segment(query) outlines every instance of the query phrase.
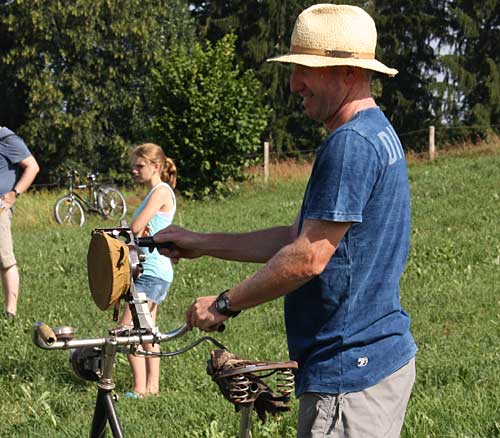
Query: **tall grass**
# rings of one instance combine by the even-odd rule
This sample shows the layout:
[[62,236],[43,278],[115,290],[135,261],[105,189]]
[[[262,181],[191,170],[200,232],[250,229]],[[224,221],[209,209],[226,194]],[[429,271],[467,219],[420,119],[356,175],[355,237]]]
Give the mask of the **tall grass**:
[[[487,155],[444,157],[430,163],[418,162],[410,165],[413,219],[411,255],[402,283],[402,303],[412,317],[412,329],[420,350],[417,356],[417,380],[407,414],[403,437],[500,437],[500,355],[498,346],[500,337],[500,153],[496,150]],[[12,323],[0,320],[0,436],[43,437],[79,437],[89,435],[97,385],[77,380],[69,368],[67,351],[40,351],[30,340],[32,323],[41,319],[52,326],[70,325],[76,328],[78,337],[102,337],[114,325],[110,312],[101,312],[93,303],[87,286],[86,255],[91,230],[95,227],[116,225],[90,216],[83,228],[61,227],[53,222],[51,208],[59,192],[22,196],[16,210],[14,220],[15,245],[22,278],[22,289],[17,320]],[[216,438],[237,436],[239,417],[223,398],[204,370],[212,345],[203,344],[188,352],[162,361],[161,396],[142,400],[119,399],[116,408],[127,436]],[[273,179],[267,186],[257,180],[230,199],[220,201],[180,202],[176,223],[201,230],[228,230],[239,231],[292,222],[299,207],[308,172],[304,170],[297,178]],[[183,261],[176,267],[174,284],[167,301],[160,306],[158,323],[163,332],[182,324],[184,310],[196,295],[217,293],[255,271],[256,265],[202,259],[195,261]],[[279,360],[288,359],[280,299],[243,313],[228,324],[225,332],[215,336],[232,351],[245,358]],[[291,412],[262,425],[254,418],[254,437],[294,437],[298,403],[293,399]],[[125,357],[119,354],[115,372],[117,394],[122,394],[131,387],[131,373]],[[197,339],[202,334],[194,331],[180,339],[163,345],[163,349],[178,349]],[[138,197],[129,192],[128,200],[136,205]]]

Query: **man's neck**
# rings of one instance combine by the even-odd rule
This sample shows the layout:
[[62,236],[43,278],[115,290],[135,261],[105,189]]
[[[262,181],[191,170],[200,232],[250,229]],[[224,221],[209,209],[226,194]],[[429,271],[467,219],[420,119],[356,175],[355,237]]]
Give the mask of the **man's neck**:
[[346,103],[341,107],[333,117],[324,123],[325,127],[332,132],[350,120],[359,112],[366,109],[378,107],[372,97],[367,97],[361,99],[353,100]]

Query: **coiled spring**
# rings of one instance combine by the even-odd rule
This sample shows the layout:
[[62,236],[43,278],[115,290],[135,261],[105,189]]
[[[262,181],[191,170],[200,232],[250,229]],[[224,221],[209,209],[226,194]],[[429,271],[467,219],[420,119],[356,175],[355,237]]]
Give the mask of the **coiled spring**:
[[232,402],[238,404],[247,402],[251,395],[251,381],[243,374],[238,374],[231,377],[229,383],[229,391],[230,397]]
[[288,396],[293,392],[294,388],[294,375],[291,369],[287,368],[286,369],[278,370],[276,377],[276,381],[277,391],[281,393],[284,396]]
[[[247,375],[242,373],[233,376],[228,379],[229,395],[232,402],[236,404],[246,403],[255,399],[258,394],[262,389],[257,382]],[[276,370],[269,374],[260,377],[261,379],[270,376],[274,374],[275,389],[278,394],[285,397],[290,395],[294,389],[294,375],[291,369],[288,368],[284,369]]]

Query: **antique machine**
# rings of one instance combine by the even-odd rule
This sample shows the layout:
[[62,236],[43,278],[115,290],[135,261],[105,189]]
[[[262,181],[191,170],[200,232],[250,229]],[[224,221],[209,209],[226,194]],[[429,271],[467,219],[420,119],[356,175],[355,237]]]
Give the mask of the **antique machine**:
[[[229,352],[225,346],[211,336],[203,336],[184,348],[175,351],[152,353],[139,347],[145,344],[157,344],[179,338],[189,330],[186,324],[163,334],[153,323],[145,294],[136,290],[134,282],[141,274],[145,254],[141,248],[154,248],[169,247],[170,243],[158,244],[150,237],[136,238],[128,227],[102,228],[93,230],[88,252],[87,265],[90,292],[95,303],[102,311],[114,306],[114,320],[117,321],[120,302],[124,300],[130,306],[133,322],[132,326],[112,328],[104,338],[76,339],[73,327],[65,326],[52,328],[40,321],[34,325],[33,340],[38,347],[47,350],[70,350],[70,366],[80,378],[97,383],[98,390],[90,434],[91,438],[104,437],[108,423],[114,437],[123,437],[124,433],[115,408],[113,371],[117,353],[164,357],[182,354],[204,341],[212,342],[218,349],[212,351],[208,363],[207,372],[217,384],[222,393],[241,414],[240,425],[240,437],[250,437],[252,411],[255,410],[262,421],[266,420],[266,413],[275,414],[289,410],[290,395],[293,390],[293,371],[298,365],[294,362],[263,362],[244,360]],[[223,331],[225,325],[221,325],[217,331]]]

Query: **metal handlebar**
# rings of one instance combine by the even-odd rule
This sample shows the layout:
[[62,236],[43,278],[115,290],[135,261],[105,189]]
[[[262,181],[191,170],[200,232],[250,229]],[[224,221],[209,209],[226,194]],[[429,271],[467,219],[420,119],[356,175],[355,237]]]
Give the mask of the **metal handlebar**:
[[184,324],[176,329],[166,333],[146,334],[137,334],[122,336],[111,335],[107,337],[86,339],[69,339],[66,337],[63,339],[59,336],[46,324],[42,322],[38,322],[34,324],[33,338],[34,344],[43,349],[49,350],[70,349],[86,347],[99,347],[111,342],[116,345],[134,345],[158,343],[172,340],[183,335],[188,331],[188,326]]
[[[88,172],[86,176],[89,181],[95,182],[98,176],[99,176],[99,172]],[[68,171],[67,172],[67,177],[74,179],[79,175],[78,171],[76,169],[72,169]]]

